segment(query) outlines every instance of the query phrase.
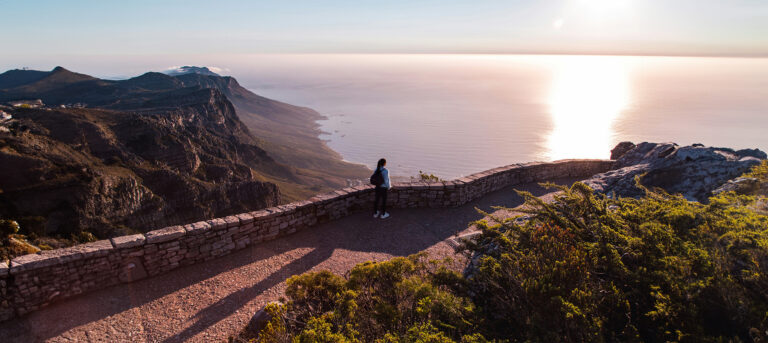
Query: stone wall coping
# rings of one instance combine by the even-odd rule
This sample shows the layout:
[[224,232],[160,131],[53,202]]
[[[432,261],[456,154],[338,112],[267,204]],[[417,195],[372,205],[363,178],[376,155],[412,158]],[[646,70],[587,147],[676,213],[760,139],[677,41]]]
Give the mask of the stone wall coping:
[[8,263],[6,262],[0,262],[0,277],[5,277],[10,274],[10,269]]
[[353,187],[346,187],[341,190],[349,194],[355,194],[359,191]]
[[[358,185],[360,186],[356,186],[352,187],[352,188],[362,192],[369,190],[372,190],[376,187],[372,185]],[[396,184],[395,182],[394,184]]]
[[298,209],[302,209],[306,207],[311,206],[313,203],[311,201],[305,200],[301,200],[303,201],[298,201],[291,203],[294,204],[295,204],[295,208]]
[[143,245],[146,241],[145,235],[141,234],[136,234],[132,235],[114,237],[110,239],[114,248],[120,249],[137,247]]
[[11,262],[11,268],[10,272],[13,274],[24,271],[48,267],[53,265],[67,263],[85,258],[89,258],[99,256],[104,256],[114,249],[110,240],[99,240],[101,241],[91,242],[70,247],[58,249],[42,251],[38,253],[25,255],[14,258]]
[[147,244],[153,244],[160,243],[176,239],[181,237],[185,235],[186,233],[185,229],[181,226],[177,225],[178,226],[172,226],[148,232],[145,234]]
[[240,220],[237,216],[233,215],[229,215],[231,216],[224,217],[223,219],[226,223],[226,228],[231,228],[240,225]]
[[251,214],[247,213],[242,213],[234,215],[239,219],[239,224],[242,225],[248,224],[253,222],[254,221],[254,217]]
[[335,193],[326,193],[317,196],[318,200],[316,200],[320,203],[326,203],[330,202],[335,199],[340,196],[339,195]]
[[332,193],[334,193],[340,196],[345,196],[349,195],[349,192],[344,189],[339,189],[341,190],[336,190]]
[[226,221],[222,218],[214,218],[212,219],[207,221],[210,226],[212,230],[219,230],[226,229],[227,225]]
[[283,212],[280,208],[276,207],[272,207],[265,209],[268,213],[267,219],[268,218],[273,218],[282,214]]
[[445,188],[445,185],[441,182],[428,182],[427,185],[429,189],[437,189],[441,190]]
[[297,208],[296,207],[293,203],[288,203],[288,204],[277,206],[277,208],[281,211],[286,212],[290,212]]
[[36,253],[37,254],[29,254],[20,256],[15,258],[11,260],[10,270],[11,274],[15,274],[22,271],[27,270],[47,267],[59,263],[58,257],[41,255]]
[[256,210],[258,211],[253,211],[248,213],[254,218],[254,221],[261,220],[262,220],[269,216],[270,212],[265,210]]
[[206,221],[200,221],[193,223],[184,225],[184,231],[185,229],[187,235],[194,235],[199,234],[212,229],[212,227],[210,223]]

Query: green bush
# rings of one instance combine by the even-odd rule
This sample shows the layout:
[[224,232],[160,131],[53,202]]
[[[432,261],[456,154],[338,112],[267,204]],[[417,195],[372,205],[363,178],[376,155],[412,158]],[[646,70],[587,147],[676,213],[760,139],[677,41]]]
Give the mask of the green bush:
[[611,199],[597,194],[581,182],[565,188],[548,204],[526,192],[519,192],[525,199],[525,220],[493,218],[476,223],[483,233],[461,248],[473,260],[466,276],[448,269],[444,264],[427,262],[422,254],[383,262],[359,264],[345,278],[326,272],[307,273],[288,279],[287,303],[275,312],[272,326],[250,336],[262,339],[281,337],[279,341],[310,342],[477,342],[490,341],[541,342],[605,341],[654,342],[765,342],[768,318],[768,216],[755,207],[766,200],[765,195],[739,195],[732,192],[712,197],[707,205],[688,201],[681,196],[647,189],[645,197]]
[[526,199],[529,220],[521,226],[510,220],[500,220],[494,225],[479,223],[483,233],[478,243],[467,244],[467,250],[482,256],[470,281],[472,289],[477,291],[475,302],[488,322],[486,327],[491,337],[517,337],[524,340],[544,341],[726,341],[734,339],[751,341],[750,331],[764,333],[768,326],[768,217],[750,209],[761,197],[726,194],[712,198],[709,205],[686,201],[682,196],[647,190],[644,198],[612,200],[595,194],[584,184],[578,183],[570,188],[560,187],[562,193],[551,203],[545,203],[528,193],[520,192]]
[[16,221],[10,220],[0,220],[0,238],[6,238],[6,239],[12,235],[18,233],[19,229],[19,225]]
[[418,180],[422,181],[431,182],[438,182],[443,181],[442,179],[435,175],[430,173],[426,173],[422,171],[419,171],[418,178]]
[[453,342],[453,338],[461,339],[466,336],[465,342],[482,342],[482,336],[471,334],[478,329],[473,325],[474,308],[469,298],[459,291],[464,284],[461,275],[447,269],[442,262],[426,261],[424,253],[405,257],[398,257],[385,262],[359,264],[350,271],[347,279],[326,271],[307,273],[289,278],[286,292],[289,302],[280,310],[272,310],[280,319],[273,318],[268,326],[255,336],[244,332],[240,337],[249,337],[263,341],[286,341],[276,339],[288,331],[294,342]]
[[86,243],[96,241],[97,239],[93,234],[87,231],[81,231],[75,234],[72,234],[72,240],[73,240],[79,243]]

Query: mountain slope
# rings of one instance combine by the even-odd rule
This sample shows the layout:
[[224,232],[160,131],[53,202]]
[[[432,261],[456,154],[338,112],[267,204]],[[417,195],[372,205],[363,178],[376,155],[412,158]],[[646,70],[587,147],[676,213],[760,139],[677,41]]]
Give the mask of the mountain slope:
[[30,222],[30,218],[38,218],[40,227],[27,228],[41,234],[69,235],[86,229],[101,238],[137,231],[146,231],[160,227],[273,206],[280,202],[280,190],[272,183],[264,181],[269,176],[279,175],[289,180],[297,179],[289,168],[278,163],[255,144],[256,140],[236,117],[234,109],[222,93],[214,89],[202,89],[176,95],[173,112],[156,109],[143,112],[119,112],[96,109],[19,109],[13,111],[15,120],[8,134],[0,134],[0,164],[10,167],[0,169],[0,211],[4,217]]
[[235,106],[241,119],[256,136],[263,137],[267,144],[266,149],[272,153],[278,161],[297,167],[304,168],[313,173],[323,172],[332,178],[328,181],[341,186],[345,179],[359,179],[367,176],[368,170],[362,166],[355,166],[342,161],[341,156],[318,138],[320,132],[316,121],[325,118],[312,109],[291,105],[259,96],[244,88],[233,77],[214,77],[196,74],[184,74],[176,77],[187,86],[195,86],[217,88],[223,91]]
[[10,70],[0,74],[0,89],[17,87],[37,81],[43,78],[50,73],[42,71],[24,70]]
[[[293,200],[310,196],[321,190],[346,186],[349,179],[360,179],[366,177],[368,170],[363,166],[343,162],[340,155],[329,148],[318,137],[319,131],[316,121],[323,117],[311,109],[291,105],[259,96],[244,88],[232,77],[216,75],[196,67],[187,67],[189,72],[174,76],[151,72],[127,80],[115,81],[102,80],[71,72],[58,67],[39,80],[17,87],[0,89],[0,102],[22,99],[38,98],[51,105],[74,103],[84,103],[91,107],[119,110],[143,110],[148,107],[158,107],[174,96],[173,92],[185,89],[218,89],[232,102],[240,119],[258,139],[258,145],[268,152],[277,162],[292,166],[302,181],[281,184],[287,199]],[[38,76],[40,72],[32,71],[16,71],[33,73]],[[166,108],[173,107],[167,103]],[[274,180],[279,183],[283,180]]]
[[[118,81],[102,80],[58,67],[50,72],[12,71],[0,74],[0,102],[23,99],[40,99],[49,107],[33,109],[3,107],[14,119],[0,126],[0,218],[20,220],[26,233],[65,237],[87,230],[101,238],[259,209],[307,197],[329,189],[346,185],[347,178],[362,178],[368,173],[364,167],[344,163],[317,138],[316,112],[258,96],[240,86],[234,78],[196,74],[167,75],[159,73],[147,73],[131,79]],[[85,103],[88,108],[70,108],[66,104]]]

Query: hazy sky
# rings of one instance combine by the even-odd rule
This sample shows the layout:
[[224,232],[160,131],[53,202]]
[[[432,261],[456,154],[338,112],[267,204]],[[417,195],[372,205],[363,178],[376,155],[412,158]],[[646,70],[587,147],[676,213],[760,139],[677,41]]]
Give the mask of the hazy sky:
[[470,0],[308,1],[283,0],[272,1],[218,0],[151,1],[73,0],[0,0],[0,56],[15,60],[51,55],[204,54],[324,52],[449,53],[577,53],[691,55],[751,55],[768,56],[768,0],[539,0],[522,1]]

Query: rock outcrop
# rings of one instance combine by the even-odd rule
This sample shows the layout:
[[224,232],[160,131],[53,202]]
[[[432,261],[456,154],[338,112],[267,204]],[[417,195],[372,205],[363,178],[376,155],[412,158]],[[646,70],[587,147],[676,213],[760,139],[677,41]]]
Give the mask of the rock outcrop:
[[[680,193],[689,200],[705,202],[715,189],[746,172],[766,158],[766,153],[756,149],[736,150],[725,148],[706,147],[700,144],[682,147],[672,143],[652,143],[644,142],[623,153],[617,161],[614,170],[597,175],[584,182],[597,191],[616,196],[635,197],[643,195],[642,190],[636,187],[635,177],[639,175],[641,184],[647,187],[658,187],[672,193]],[[625,142],[614,148],[615,153],[629,146]]]
[[0,187],[0,215],[27,223],[23,226],[28,233],[66,236],[85,229],[103,238],[132,232],[129,228],[139,231],[277,205],[280,201],[280,193],[275,184],[263,181],[261,175],[277,175],[286,180],[296,179],[292,169],[276,162],[257,145],[258,141],[238,118],[231,103],[217,89],[189,89],[173,92],[173,97],[165,101],[145,102],[145,108],[122,112],[97,109],[21,109],[14,112],[15,121],[7,134],[0,134]]
[[617,160],[623,156],[629,151],[635,148],[637,146],[633,143],[628,141],[625,141],[618,144],[611,150],[611,154],[610,159],[613,160]]

